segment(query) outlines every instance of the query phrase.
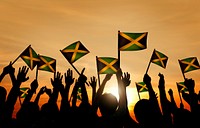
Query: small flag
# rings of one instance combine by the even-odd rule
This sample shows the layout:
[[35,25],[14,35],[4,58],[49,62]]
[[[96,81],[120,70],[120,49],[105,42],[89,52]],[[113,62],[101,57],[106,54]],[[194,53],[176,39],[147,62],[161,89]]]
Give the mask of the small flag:
[[97,57],[97,64],[98,74],[115,74],[118,70],[119,68],[118,59],[111,57]]
[[136,82],[136,87],[139,93],[140,92],[144,92],[148,91],[148,89],[145,83],[143,82]]
[[38,70],[42,70],[52,72],[54,72],[52,73],[56,72],[56,59],[52,58],[47,56],[39,55],[40,61],[38,65]]
[[197,57],[189,57],[184,59],[178,60],[180,65],[180,67],[183,73],[189,72],[195,70],[200,69],[200,67],[199,63],[197,59]]
[[63,55],[69,62],[69,63],[73,63],[85,55],[89,53],[89,49],[88,51],[85,46],[79,41],[78,41],[76,42],[75,42],[66,47],[62,50],[60,50]]
[[168,59],[168,57],[164,54],[154,49],[153,53],[151,57],[151,62],[164,68],[166,68],[167,63]]
[[147,48],[147,34],[148,34],[147,32],[141,33],[132,33],[122,32],[118,32],[118,40],[119,50],[122,51],[133,51],[142,50]]
[[20,88],[20,98],[25,98],[27,96],[29,88],[27,87],[22,87],[24,88]]
[[31,46],[30,44],[21,54],[20,56],[29,67],[32,71],[34,68],[40,60],[38,57],[38,55],[33,49]]
[[181,92],[188,92],[188,88],[185,86],[184,82],[177,82],[176,81],[178,90],[179,94]]
[[77,99],[82,100],[81,87],[79,87],[77,93]]

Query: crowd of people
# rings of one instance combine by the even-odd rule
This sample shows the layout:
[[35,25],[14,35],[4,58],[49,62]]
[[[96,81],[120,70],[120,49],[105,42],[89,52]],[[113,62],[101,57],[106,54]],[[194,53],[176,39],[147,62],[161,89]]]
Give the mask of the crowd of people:
[[[131,118],[128,108],[126,90],[130,83],[130,74],[119,69],[116,74],[106,74],[105,77],[99,87],[97,87],[97,78],[93,76],[89,78],[84,75],[83,70],[78,78],[74,78],[72,69],[69,69],[63,74],[58,71],[54,73],[54,77],[50,79],[52,88],[48,88],[45,86],[40,87],[36,78],[31,82],[30,87],[25,98],[16,114],[16,118],[12,117],[14,111],[14,107],[20,94],[20,86],[30,78],[27,75],[29,69],[26,65],[19,68],[17,74],[15,69],[10,62],[10,64],[4,67],[0,76],[0,83],[6,75],[10,76],[12,87],[8,93],[6,89],[2,84],[0,87],[0,128],[81,128],[79,127],[88,128],[191,128],[199,126],[200,117],[200,109],[199,104],[200,98],[200,94],[195,92],[195,81],[192,79],[185,79],[185,85],[188,89],[190,93],[181,92],[183,99],[190,105],[190,109],[184,108],[183,104],[177,105],[174,99],[173,89],[165,90],[165,82],[164,75],[160,73],[158,75],[159,79],[158,83],[159,95],[156,94],[152,87],[151,78],[148,74],[144,74],[143,81],[147,85],[149,98],[145,99],[140,99],[135,105],[132,111],[135,113],[135,119]],[[119,97],[119,101],[112,93],[104,93],[104,89],[107,85],[107,83],[113,75],[116,75]],[[45,93],[48,95],[48,101],[41,106],[38,104],[41,96]],[[86,85],[87,81],[92,90],[92,102],[89,101]],[[81,103],[77,106],[77,95],[79,87],[81,90]],[[59,106],[57,102],[59,93],[61,96],[61,102]],[[36,94],[35,100],[31,100],[34,94]],[[69,97],[70,88],[72,88],[72,92]],[[99,109],[101,116],[96,113]],[[166,98],[169,94],[170,99]],[[36,93],[37,88],[39,91]]]

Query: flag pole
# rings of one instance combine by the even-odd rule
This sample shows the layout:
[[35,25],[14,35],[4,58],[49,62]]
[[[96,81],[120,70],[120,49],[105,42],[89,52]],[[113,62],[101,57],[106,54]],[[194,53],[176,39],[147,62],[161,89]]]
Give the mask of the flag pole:
[[36,73],[36,81],[38,77],[38,66],[37,64]]
[[[152,55],[151,56],[148,66],[146,70],[146,75],[148,71],[151,63]],[[154,49],[153,54],[155,50],[156,49]]]
[[[98,82],[100,88],[100,77],[98,72],[99,70],[98,65],[97,66],[97,70]],[[99,64],[98,63],[97,60],[98,62],[98,57],[96,55],[96,64]]]
[[121,68],[120,65],[120,51],[119,38],[120,31],[118,29],[118,60],[119,68]]
[[[185,76],[184,72],[183,72],[181,67],[180,66],[181,70],[184,80],[186,79]],[[181,65],[180,60],[178,58],[179,65]]]

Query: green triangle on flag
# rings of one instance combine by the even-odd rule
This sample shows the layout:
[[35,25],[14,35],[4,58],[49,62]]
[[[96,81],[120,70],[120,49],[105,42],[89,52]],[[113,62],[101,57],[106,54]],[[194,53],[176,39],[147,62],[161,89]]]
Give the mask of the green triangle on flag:
[[186,58],[183,59],[179,60],[178,59],[180,66],[180,67],[183,73],[189,72],[195,70],[200,69],[200,67],[199,63],[197,59],[197,57],[190,57]]
[[118,59],[111,57],[97,57],[97,64],[98,74],[116,74],[117,70],[118,72],[119,66]]
[[42,70],[50,72],[54,72],[52,73],[56,72],[56,59],[46,56],[42,55],[39,55],[40,61],[38,65],[38,70]]
[[151,62],[163,68],[166,68],[167,63],[168,59],[168,57],[164,54],[154,49],[153,53],[151,57]]
[[139,91],[137,92],[144,92],[148,91],[148,89],[145,83],[143,82],[135,82],[137,90]]
[[148,34],[147,32],[139,33],[134,33],[122,32],[118,32],[118,40],[119,50],[122,51],[133,51],[142,50],[147,48],[147,34]]
[[75,42],[71,44],[64,48],[65,49],[60,50],[63,55],[69,62],[69,63],[73,63],[90,52],[89,51],[80,41],[76,41],[78,42]]
[[29,67],[32,71],[34,68],[40,60],[37,53],[35,52],[31,46],[30,44],[21,54],[20,56]]

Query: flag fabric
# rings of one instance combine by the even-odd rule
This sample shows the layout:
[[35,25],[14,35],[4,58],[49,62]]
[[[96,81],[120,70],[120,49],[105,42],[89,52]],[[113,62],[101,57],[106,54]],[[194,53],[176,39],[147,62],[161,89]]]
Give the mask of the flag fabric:
[[56,72],[56,59],[52,58],[47,56],[39,55],[40,61],[38,64],[38,70],[42,70],[50,72],[54,72],[52,73]]
[[200,69],[200,67],[199,63],[197,59],[197,57],[189,57],[184,59],[178,60],[180,65],[180,67],[183,73],[189,72],[195,70]]
[[147,48],[147,34],[148,34],[147,32],[139,33],[134,33],[122,32],[118,32],[118,40],[119,50],[122,51],[133,51],[142,50]]
[[167,63],[168,59],[168,57],[164,54],[154,49],[153,53],[151,57],[151,60],[150,61],[155,64],[163,68],[166,68]]
[[81,87],[79,87],[77,93],[77,99],[82,100]]
[[23,87],[21,88],[20,89],[20,98],[25,98],[27,96],[28,92],[29,89],[31,89],[27,87]]
[[119,66],[118,59],[111,57],[97,57],[97,66],[98,74],[116,74],[116,73],[119,68]]
[[31,46],[30,44],[21,54],[20,56],[29,67],[32,71],[34,68],[40,60],[37,53],[35,52]]
[[145,83],[143,82],[134,82],[136,83],[136,87],[139,93],[140,92],[144,92],[148,91],[148,89]]
[[65,49],[60,50],[63,55],[69,62],[69,63],[73,63],[90,52],[89,51],[80,41],[76,41],[78,42],[75,42],[64,48]]
[[184,82],[177,82],[176,81],[178,90],[179,94],[181,92],[188,92],[188,88],[185,86]]

